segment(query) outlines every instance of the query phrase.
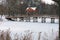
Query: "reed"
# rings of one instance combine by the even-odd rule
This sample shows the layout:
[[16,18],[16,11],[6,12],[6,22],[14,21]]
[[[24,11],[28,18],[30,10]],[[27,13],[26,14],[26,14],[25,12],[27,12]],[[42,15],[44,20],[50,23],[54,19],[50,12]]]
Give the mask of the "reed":
[[[11,35],[9,34],[11,33],[10,30],[5,31],[1,30],[0,31],[0,40],[30,40],[34,40],[33,35],[34,32],[32,32],[29,30],[25,31],[24,34],[22,32],[23,35],[20,34],[19,36],[17,33],[14,35],[14,39],[12,39]],[[45,31],[43,38],[43,40],[48,40],[48,36],[46,32]],[[41,40],[41,33],[43,32],[38,32],[38,34],[37,38],[38,36],[37,40]],[[56,36],[55,40],[59,40],[59,36]],[[47,37],[47,38],[46,39],[46,37]]]

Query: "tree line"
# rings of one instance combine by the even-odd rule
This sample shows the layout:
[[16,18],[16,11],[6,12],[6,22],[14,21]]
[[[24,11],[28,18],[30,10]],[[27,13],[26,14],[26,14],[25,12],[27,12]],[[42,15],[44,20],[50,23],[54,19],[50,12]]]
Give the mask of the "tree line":
[[[0,5],[0,14],[3,15],[3,14],[6,15],[12,16],[10,15],[14,16],[21,15],[26,15],[27,14],[26,9],[28,7],[37,7],[37,11],[38,10],[35,14],[39,14],[37,15],[41,14],[39,15],[46,15],[44,14],[49,15],[59,15],[59,11],[58,13],[59,9],[58,11],[59,8],[60,7],[54,4],[51,4],[51,5],[43,3],[40,1],[38,1],[40,2],[34,1],[38,3],[34,3],[31,1],[24,0],[26,1],[18,0],[6,0],[7,4],[6,6]],[[33,12],[34,13],[30,15],[32,15],[35,13]]]

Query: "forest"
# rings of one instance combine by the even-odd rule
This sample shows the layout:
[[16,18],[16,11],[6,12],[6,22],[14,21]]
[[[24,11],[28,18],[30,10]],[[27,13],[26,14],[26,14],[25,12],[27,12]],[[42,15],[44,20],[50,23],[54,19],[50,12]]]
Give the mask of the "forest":
[[[34,0],[5,0],[7,1],[3,4],[4,3],[0,4],[0,15],[4,15],[13,16],[26,15],[28,14],[31,15],[59,15],[59,5],[57,3],[53,4],[46,4],[44,3],[40,0],[41,1],[36,0],[32,1]],[[31,12],[27,13],[26,8],[29,7],[38,7],[36,8],[37,12]],[[31,14],[29,14],[29,13],[30,13]]]

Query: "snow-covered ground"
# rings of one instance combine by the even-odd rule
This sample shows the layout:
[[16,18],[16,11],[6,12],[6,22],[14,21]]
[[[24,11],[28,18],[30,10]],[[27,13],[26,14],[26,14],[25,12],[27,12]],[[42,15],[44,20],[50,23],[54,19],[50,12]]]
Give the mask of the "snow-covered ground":
[[[57,23],[47,23],[35,22],[22,22],[14,21],[10,21],[6,20],[3,16],[3,20],[2,18],[3,21],[0,21],[0,30],[4,30],[4,31],[8,29],[10,29],[11,33],[11,34],[18,33],[19,34],[20,33],[24,33],[24,31],[29,30],[33,32],[34,32],[34,39],[32,40],[37,40],[37,38],[38,34],[36,33],[41,32],[42,32],[41,36],[41,40],[45,40],[43,38],[45,33],[46,34],[47,32],[48,38],[47,36],[48,40],[54,40],[57,35],[58,34],[56,34],[58,30],[59,32],[59,24]],[[52,33],[52,31],[53,31],[53,32]]]
[[51,31],[52,28],[54,31],[57,31],[59,27],[59,24],[51,23],[42,23],[30,22],[18,22],[14,21],[16,22],[10,21],[6,21],[4,22],[0,22],[0,28],[1,30],[10,28],[12,31],[16,31],[14,30],[19,31],[28,30],[28,29],[36,32],[43,31]]
[[[50,36],[52,36],[53,38],[51,40],[55,37],[56,37],[56,34],[55,34],[58,30],[59,32],[59,24],[49,23],[39,23],[33,22],[35,23],[31,22],[18,22],[14,21],[16,22],[10,21],[4,21],[6,22],[2,21],[4,22],[0,22],[0,30],[5,30],[10,28],[10,31],[13,33],[18,33],[25,32],[23,31],[29,30],[35,33],[42,32],[42,37],[44,32],[45,32]],[[53,34],[54,32],[53,36],[52,35],[52,30],[53,28]],[[49,36],[49,38],[50,38],[50,37]]]

